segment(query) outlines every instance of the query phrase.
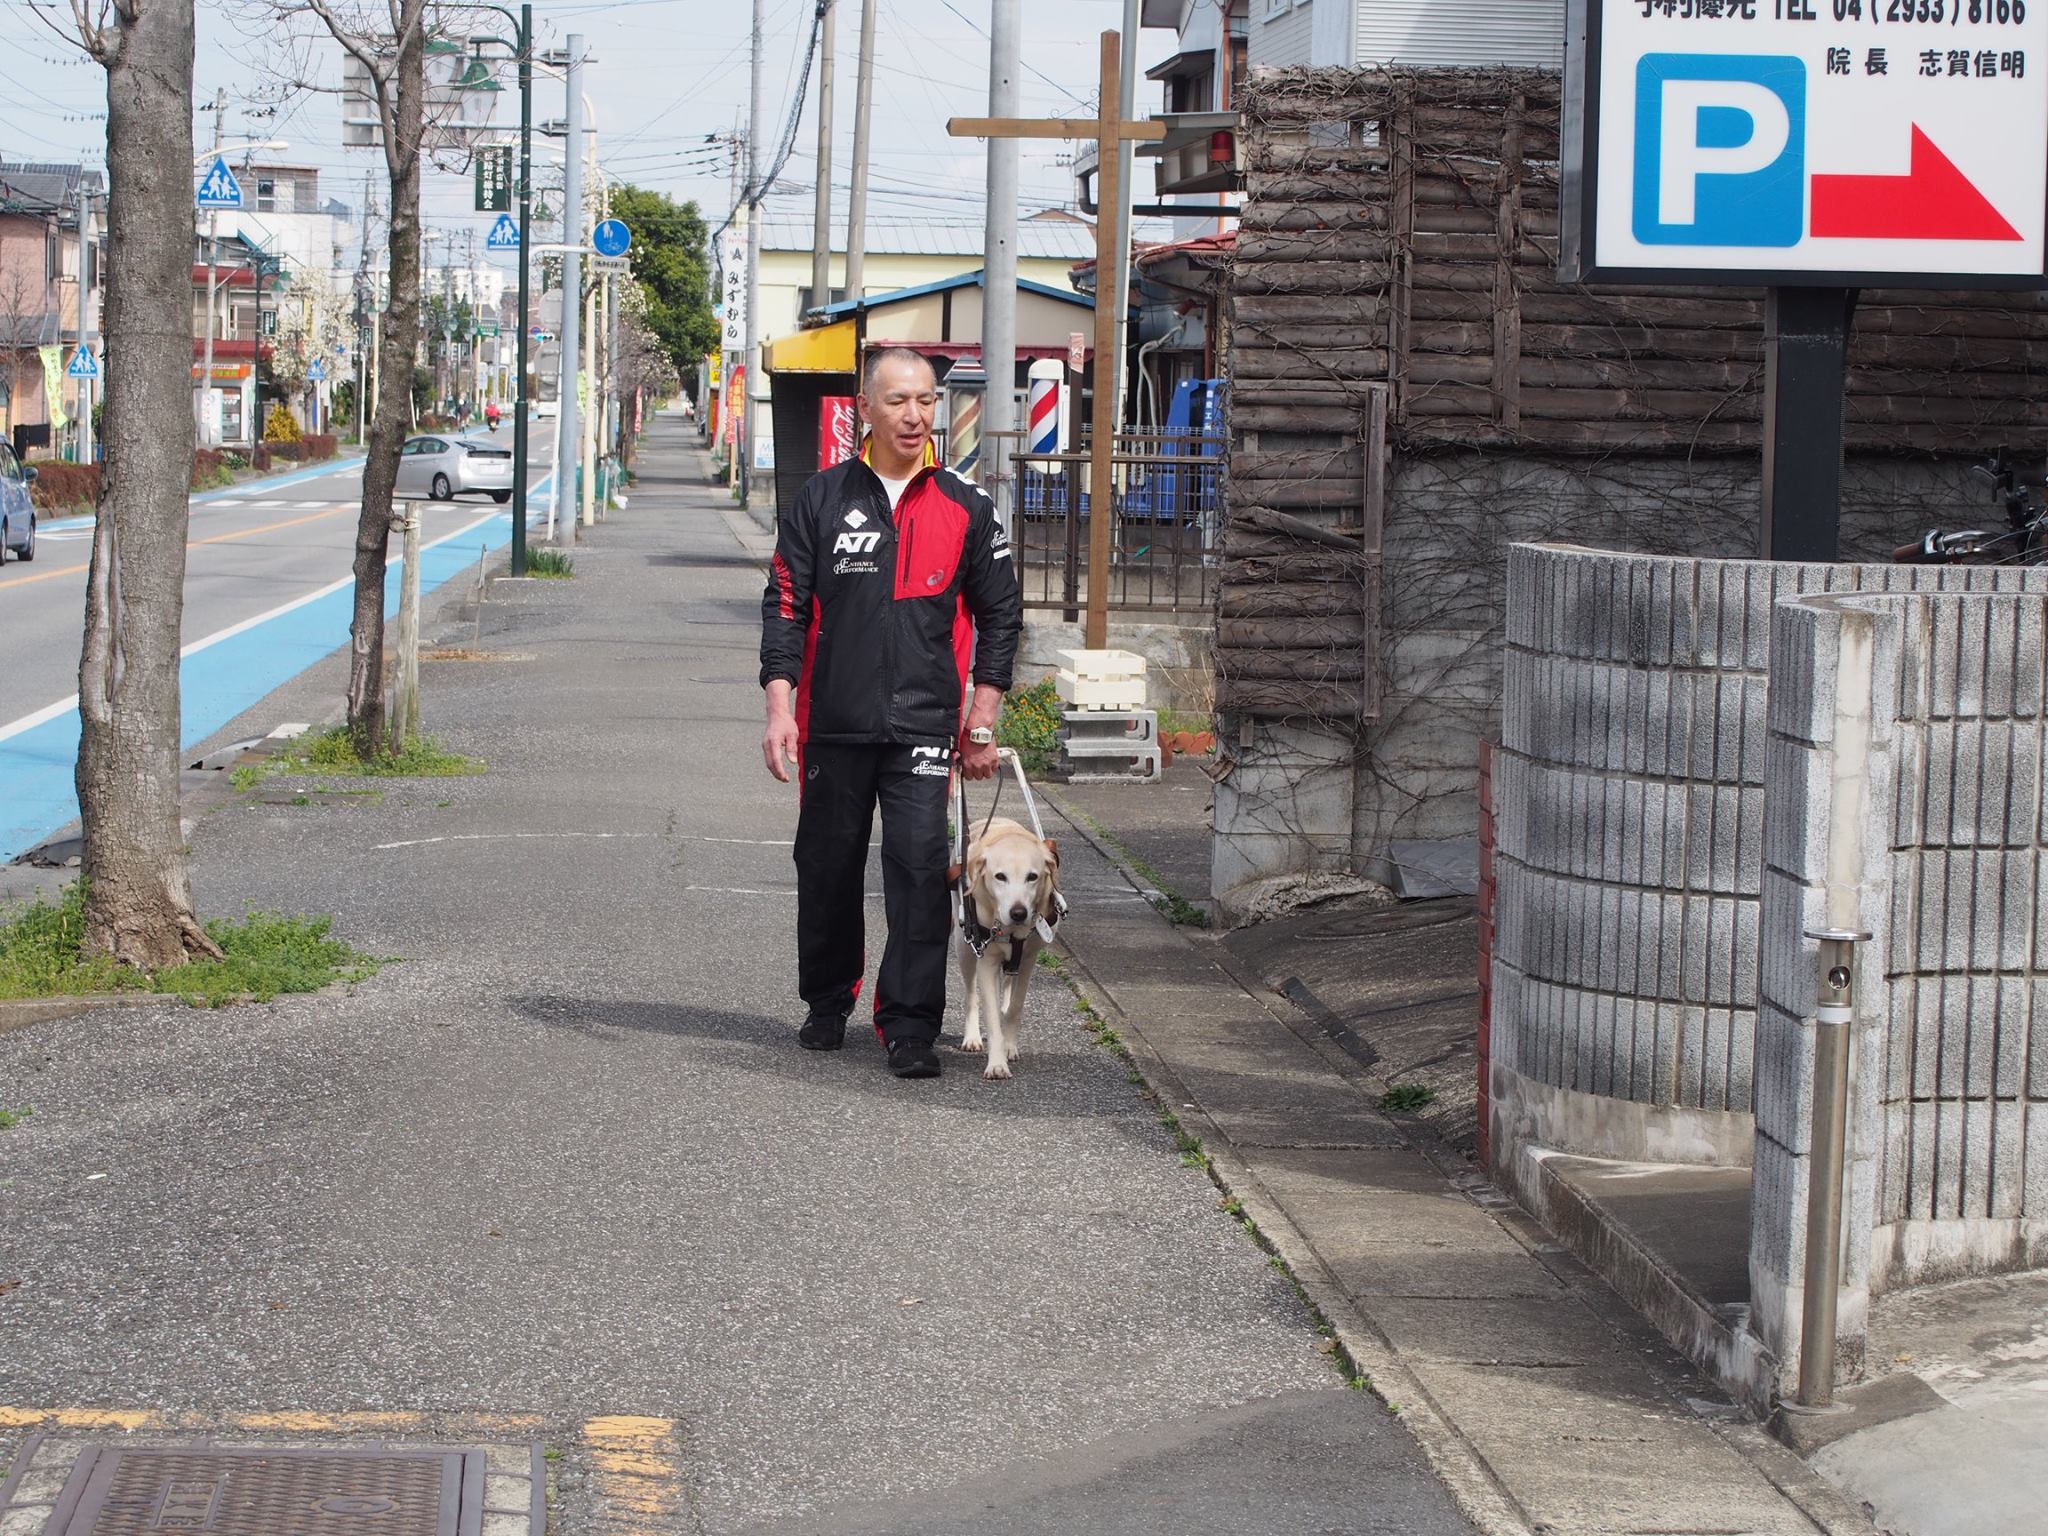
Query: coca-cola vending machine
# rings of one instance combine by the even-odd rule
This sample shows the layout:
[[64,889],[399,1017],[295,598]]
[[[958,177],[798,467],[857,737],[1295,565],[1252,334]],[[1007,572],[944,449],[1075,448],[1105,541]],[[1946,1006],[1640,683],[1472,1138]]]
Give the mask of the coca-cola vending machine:
[[859,451],[860,431],[854,398],[827,396],[820,401],[817,469],[823,470],[856,457]]

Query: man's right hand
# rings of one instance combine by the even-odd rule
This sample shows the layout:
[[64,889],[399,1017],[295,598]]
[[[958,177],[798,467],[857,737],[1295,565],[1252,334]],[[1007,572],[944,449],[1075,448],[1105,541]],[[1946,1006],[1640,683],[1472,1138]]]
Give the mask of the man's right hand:
[[780,782],[790,783],[790,769],[799,759],[799,731],[791,709],[792,690],[786,681],[777,679],[767,686],[767,724],[762,743],[764,760],[770,774]]

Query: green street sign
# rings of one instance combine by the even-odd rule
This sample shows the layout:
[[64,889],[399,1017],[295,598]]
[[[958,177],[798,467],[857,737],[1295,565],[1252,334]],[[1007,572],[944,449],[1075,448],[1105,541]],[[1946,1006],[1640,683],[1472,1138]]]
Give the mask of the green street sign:
[[486,148],[478,151],[475,163],[475,210],[479,212],[507,212],[511,208],[513,181],[513,152],[510,146],[499,148]]
[[475,334],[480,337],[489,338],[495,338],[500,334],[500,328],[498,322],[491,320],[481,320],[476,323]]

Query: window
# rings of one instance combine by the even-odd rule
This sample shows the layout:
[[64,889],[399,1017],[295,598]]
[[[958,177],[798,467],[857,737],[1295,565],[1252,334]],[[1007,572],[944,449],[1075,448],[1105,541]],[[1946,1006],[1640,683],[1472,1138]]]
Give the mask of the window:
[[1264,0],[1264,15],[1269,20],[1284,14],[1289,10],[1292,0]]
[[276,212],[276,180],[270,177],[259,177],[256,182],[257,212]]
[[[821,301],[815,299],[813,287],[805,285],[799,289],[799,310],[800,314],[820,306]],[[828,291],[829,296],[821,303],[825,305],[836,304],[844,301],[847,291],[842,287],[830,287]]]
[[0,444],[0,479],[11,481],[19,481],[21,477],[20,469],[11,448]]

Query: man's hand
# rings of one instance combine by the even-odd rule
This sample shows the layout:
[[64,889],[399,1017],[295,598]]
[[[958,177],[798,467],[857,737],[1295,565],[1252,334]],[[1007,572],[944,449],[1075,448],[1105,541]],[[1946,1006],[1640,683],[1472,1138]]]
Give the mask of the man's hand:
[[964,777],[971,780],[983,780],[994,777],[999,768],[998,748],[994,744],[976,745],[967,740],[966,729],[993,728],[1000,712],[1003,696],[1001,691],[989,685],[977,683],[974,688],[966,725],[960,737],[961,769]]
[[768,770],[779,782],[790,783],[790,769],[799,759],[799,732],[791,707],[793,689],[786,680],[774,679],[766,687],[767,724],[762,743],[763,756]]

